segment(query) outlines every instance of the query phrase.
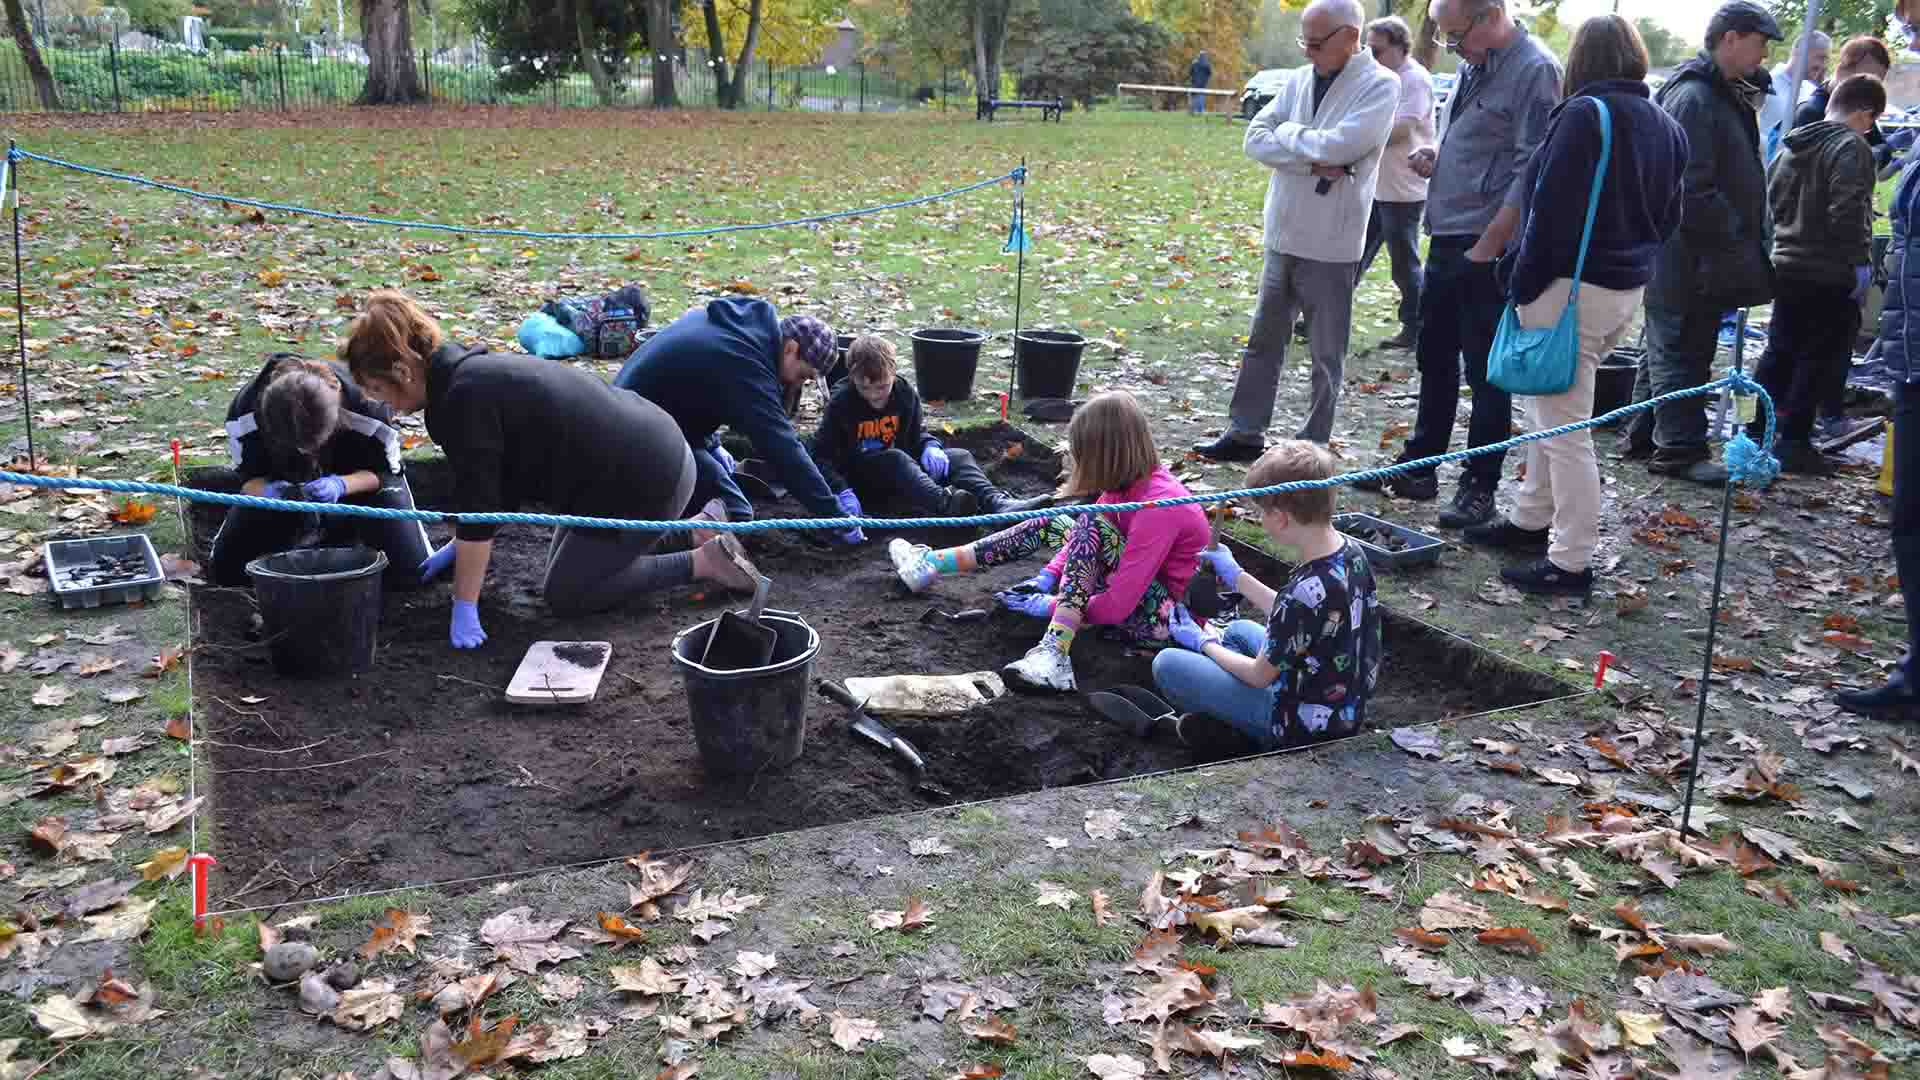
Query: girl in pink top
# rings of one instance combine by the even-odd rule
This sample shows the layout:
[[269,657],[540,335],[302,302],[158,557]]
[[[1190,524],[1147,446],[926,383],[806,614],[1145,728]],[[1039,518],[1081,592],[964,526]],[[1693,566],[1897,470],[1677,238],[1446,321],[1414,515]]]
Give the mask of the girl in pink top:
[[[937,551],[896,537],[888,552],[904,584],[918,594],[940,577],[1024,559],[1045,547],[1058,549],[1045,570],[995,597],[1006,608],[1049,620],[1041,642],[1003,670],[1010,682],[1030,688],[1071,692],[1076,688],[1068,650],[1082,623],[1114,627],[1121,637],[1139,643],[1166,643],[1174,604],[1184,598],[1201,550],[1211,542],[1207,516],[1198,504],[1120,513],[1068,512],[1049,518],[1033,518],[965,546]],[[1098,493],[1094,505],[1152,501],[1190,494],[1161,464],[1144,411],[1131,393],[1116,391],[1098,395],[1075,412],[1068,431],[1069,474],[1059,496],[1081,498]]]

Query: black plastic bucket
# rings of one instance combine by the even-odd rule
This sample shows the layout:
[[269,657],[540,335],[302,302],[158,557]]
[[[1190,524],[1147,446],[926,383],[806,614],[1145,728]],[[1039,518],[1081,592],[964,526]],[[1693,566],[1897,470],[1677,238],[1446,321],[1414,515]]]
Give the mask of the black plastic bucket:
[[849,376],[849,349],[857,335],[847,334],[837,334],[834,361],[826,375],[829,388],[837,389],[838,385]]
[[1602,360],[1596,369],[1594,398],[1592,415],[1597,417],[1631,404],[1634,384],[1645,352],[1637,347],[1623,346],[1616,349]]
[[954,328],[933,328],[914,331],[911,336],[915,376],[919,396],[926,401],[957,401],[971,398],[980,351],[988,336],[984,332]]
[[1071,399],[1086,342],[1083,336],[1072,331],[1022,331],[1015,339],[1015,357],[1018,393],[1022,399]]
[[247,566],[264,624],[274,669],[284,675],[329,675],[366,672],[374,660],[382,596],[382,575],[389,562],[384,553],[365,547],[324,547],[292,550],[251,560]]
[[807,707],[813,664],[819,648],[819,635],[797,613],[765,611],[760,622],[778,634],[771,663],[762,667],[726,671],[704,667],[698,661],[717,620],[708,620],[682,631],[672,642],[671,659],[682,675],[696,742],[704,768],[710,775],[741,775],[784,766],[799,758],[804,746]]

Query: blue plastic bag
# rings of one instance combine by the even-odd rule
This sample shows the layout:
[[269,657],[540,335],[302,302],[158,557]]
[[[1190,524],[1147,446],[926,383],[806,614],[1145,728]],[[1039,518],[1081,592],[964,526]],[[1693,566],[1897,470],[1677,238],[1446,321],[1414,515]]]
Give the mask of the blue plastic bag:
[[546,358],[565,358],[580,355],[587,351],[581,337],[544,312],[536,312],[525,319],[518,329],[517,338],[520,345],[529,354]]

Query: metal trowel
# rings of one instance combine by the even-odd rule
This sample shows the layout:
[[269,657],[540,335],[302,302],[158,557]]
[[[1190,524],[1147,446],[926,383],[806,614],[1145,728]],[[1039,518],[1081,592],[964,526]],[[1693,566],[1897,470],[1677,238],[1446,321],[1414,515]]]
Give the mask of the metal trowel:
[[714,624],[699,662],[702,666],[715,670],[740,670],[767,666],[772,659],[778,637],[776,630],[760,622],[771,580],[763,575],[757,577],[749,610],[744,615],[731,611],[724,612]]

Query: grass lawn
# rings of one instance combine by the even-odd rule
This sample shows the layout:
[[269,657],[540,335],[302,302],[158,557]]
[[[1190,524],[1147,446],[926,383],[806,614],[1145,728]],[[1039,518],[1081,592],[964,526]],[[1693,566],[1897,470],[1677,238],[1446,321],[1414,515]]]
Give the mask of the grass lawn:
[[[1655,829],[1667,819],[1619,800],[1622,789],[1670,797],[1697,701],[1718,492],[1679,490],[1610,463],[1603,587],[1589,606],[1531,603],[1500,591],[1492,557],[1455,547],[1433,573],[1382,579],[1387,602],[1577,684],[1600,647],[1620,656],[1625,681],[1579,701],[1443,726],[1444,757],[1417,762],[1380,735],[1309,754],[771,838],[703,853],[696,884],[768,897],[691,964],[722,973],[741,949],[773,952],[821,1010],[877,1019],[885,1036],[855,1055],[832,1043],[827,1022],[754,1025],[693,1049],[706,1077],[952,1076],[981,1061],[1020,1077],[1086,1077],[1090,1054],[1151,1055],[1152,1025],[1106,1023],[1104,998],[1134,991],[1135,903],[1154,871],[1201,867],[1238,832],[1283,817],[1335,865],[1376,814],[1409,831],[1439,815],[1497,822],[1537,846],[1555,814]],[[1762,763],[1795,784],[1793,802],[1703,800],[1723,822],[1785,833],[1839,872],[1792,861],[1747,880],[1721,865],[1683,866],[1672,886],[1595,842],[1543,852],[1425,842],[1381,870],[1390,900],[1296,864],[1259,882],[1292,889],[1289,948],[1223,947],[1189,931],[1185,955],[1220,993],[1209,1027],[1292,1047],[1260,1008],[1342,982],[1375,987],[1384,1023],[1419,1025],[1348,1075],[1461,1078],[1532,1066],[1511,1030],[1559,1024],[1577,999],[1595,1016],[1660,1012],[1612,946],[1513,896],[1470,891],[1480,869],[1516,866],[1598,925],[1627,897],[1674,933],[1726,935],[1733,952],[1670,953],[1742,998],[1785,985],[1794,997],[1778,1046],[1815,1068],[1843,1029],[1906,1069],[1920,1054],[1909,985],[1861,1014],[1818,1009],[1806,991],[1861,997],[1857,955],[1898,976],[1920,976],[1910,849],[1920,797],[1900,761],[1914,752],[1903,729],[1834,717],[1827,688],[1876,680],[1905,640],[1870,466],[1825,484],[1787,483],[1740,500],[1703,769],[1713,779]],[[1260,272],[1262,173],[1242,157],[1235,123],[1104,109],[1054,125],[1024,117],[988,125],[951,115],[403,113],[40,124],[11,133],[29,150],[191,187],[361,214],[542,231],[653,231],[764,221],[888,202],[1031,167],[1022,326],[1074,328],[1090,338],[1080,391],[1126,386],[1150,401],[1164,458],[1195,487],[1238,487],[1239,471],[1188,460],[1184,446],[1219,429]],[[224,406],[268,351],[325,353],[367,289],[400,286],[428,302],[456,339],[511,349],[515,326],[546,297],[644,283],[661,321],[716,294],[746,293],[898,341],[919,326],[965,326],[994,331],[971,401],[947,403],[941,421],[961,425],[998,412],[987,392],[1007,385],[1016,300],[1009,188],[817,227],[626,243],[537,241],[346,225],[187,200],[29,163],[22,171],[28,361],[42,462],[91,476],[169,479],[168,440],[180,439],[185,467],[225,461]],[[59,1044],[21,1008],[0,1009],[0,1079],[10,1038],[20,1060],[61,1059],[45,1076],[279,1076],[375,1075],[387,1058],[419,1055],[432,1013],[416,1004],[370,1033],[346,1033],[296,1013],[291,994],[262,985],[252,921],[195,937],[182,878],[140,884],[133,898],[159,902],[144,933],[123,942],[80,941],[82,923],[55,918],[71,893],[187,843],[186,830],[130,828],[95,861],[35,851],[27,831],[50,815],[86,830],[100,812],[90,788],[23,798],[45,766],[138,735],[103,790],[187,788],[191,760],[165,727],[190,706],[186,663],[145,678],[153,658],[190,641],[182,589],[140,609],[62,614],[35,592],[32,555],[47,536],[107,531],[118,500],[0,493],[0,967],[0,989],[25,1006],[94,986],[102,968],[153,987],[169,1016]],[[626,908],[631,873],[619,866],[462,892],[427,890],[315,907],[314,943],[350,955],[389,906],[432,914],[433,936],[367,965],[405,993],[424,984],[427,956],[474,955],[480,921],[521,903],[580,926]],[[1407,985],[1379,953],[1447,888],[1489,907],[1494,925],[1527,927],[1545,947],[1536,957],[1476,946],[1464,932],[1441,958],[1483,989],[1508,978],[1543,992],[1543,1013],[1495,1022]],[[1412,357],[1375,347],[1398,329],[1384,257],[1361,286],[1337,446],[1353,466],[1389,451],[1411,412]],[[593,945],[551,971],[586,981],[578,995],[528,975],[486,1003],[485,1016],[557,1025],[626,1009],[609,969],[695,943],[684,923],[662,920],[634,950]],[[1018,988],[1013,1046],[981,1044],[920,1010],[922,983],[1003,976]],[[540,1067],[541,1077],[651,1076],[676,1042],[656,1019],[619,1022],[584,1054]],[[868,914],[913,898],[931,898],[935,928],[915,935],[872,930]],[[0,424],[10,458],[25,451],[17,372],[6,373]],[[1745,1055],[1728,1044],[1717,1076],[1782,1074],[1766,1049]],[[1501,755],[1578,774],[1576,788],[1483,765]],[[145,528],[163,553],[186,544],[176,508],[162,504]],[[1433,508],[1353,495],[1353,505],[1431,528]],[[1280,430],[1302,415],[1305,382],[1297,361],[1282,384]],[[1082,815],[1106,808],[1126,814],[1133,834],[1094,840]],[[1623,772],[1594,753],[1645,733],[1639,758]],[[243,703],[202,704],[194,718],[206,739]],[[907,843],[937,832],[955,854],[915,859]],[[1033,902],[1042,880],[1080,897],[1066,910]],[[1838,1060],[1826,1078],[1875,1075],[1876,1062]],[[1115,921],[1099,923],[1087,901],[1097,890],[1111,897]],[[1658,1043],[1622,1048],[1653,1065],[1670,1052]],[[1843,779],[1875,789],[1863,802],[1828,786]],[[203,805],[199,837],[215,852],[220,840]],[[1252,1050],[1233,1060],[1281,1076]],[[1725,1040],[1725,1011],[1703,1022]]]

